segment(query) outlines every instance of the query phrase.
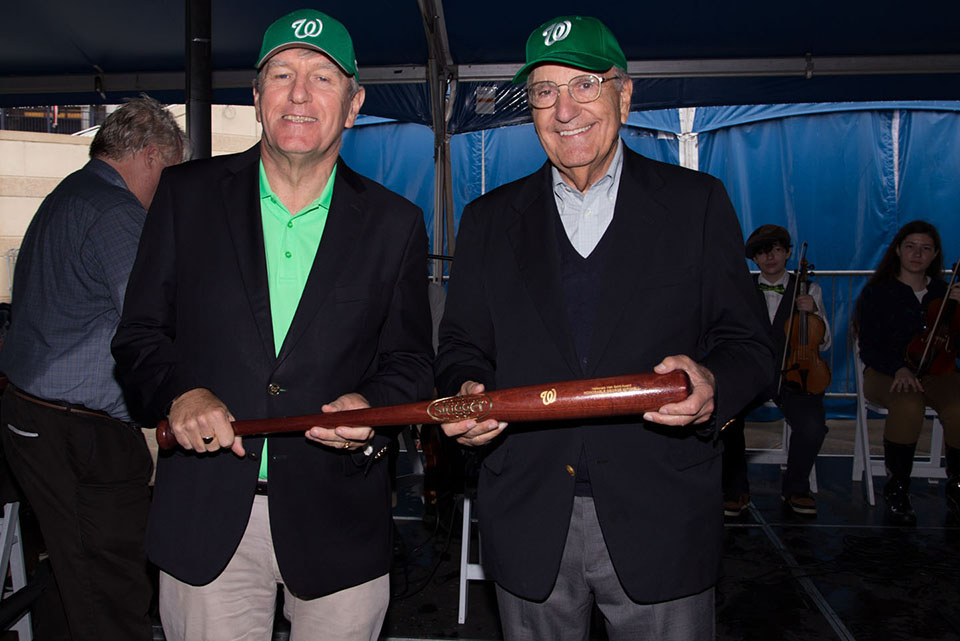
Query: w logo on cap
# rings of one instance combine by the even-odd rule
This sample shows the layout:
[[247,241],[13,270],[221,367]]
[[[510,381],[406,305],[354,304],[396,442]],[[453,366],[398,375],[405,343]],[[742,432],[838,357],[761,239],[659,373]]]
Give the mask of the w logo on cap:
[[293,27],[295,36],[300,39],[316,37],[323,31],[323,22],[318,18],[312,20],[300,19],[293,22],[291,26]]
[[555,43],[564,39],[569,35],[571,28],[571,23],[568,19],[564,21],[552,24],[543,31],[544,41],[545,46],[550,46]]

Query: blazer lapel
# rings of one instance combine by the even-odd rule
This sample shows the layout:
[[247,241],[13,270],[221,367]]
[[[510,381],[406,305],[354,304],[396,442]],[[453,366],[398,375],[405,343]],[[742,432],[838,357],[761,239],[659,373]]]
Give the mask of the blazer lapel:
[[259,181],[259,145],[231,160],[227,167],[231,173],[221,181],[220,186],[227,226],[233,242],[239,271],[262,342],[269,359],[273,362],[276,353],[274,345],[260,206]]
[[514,212],[514,220],[508,224],[507,233],[515,255],[521,279],[541,317],[544,326],[574,375],[582,375],[571,333],[569,329],[560,278],[560,261],[555,229],[556,220],[559,216],[553,196],[550,167],[548,162],[537,174],[530,178]]
[[278,356],[278,361],[282,362],[292,351],[316,315],[321,305],[329,295],[338,275],[345,268],[347,252],[361,245],[360,238],[366,214],[363,204],[362,186],[353,173],[342,161],[338,160],[337,174],[335,178],[333,194],[321,241],[301,296],[299,304]]
[[593,375],[624,312],[625,303],[634,293],[636,279],[643,276],[637,273],[637,256],[643,256],[654,264],[665,255],[664,250],[669,240],[664,237],[668,210],[652,196],[663,182],[642,157],[624,147],[623,164],[614,217],[600,243],[612,243],[603,277],[597,285],[600,289],[594,327],[588,359],[587,376]]

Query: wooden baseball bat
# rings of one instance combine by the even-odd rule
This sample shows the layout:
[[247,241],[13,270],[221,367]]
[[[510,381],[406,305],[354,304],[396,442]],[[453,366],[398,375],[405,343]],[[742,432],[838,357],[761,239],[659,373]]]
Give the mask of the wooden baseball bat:
[[[649,373],[550,383],[497,390],[474,395],[456,396],[399,405],[288,417],[233,421],[232,426],[238,436],[304,431],[312,427],[363,426],[377,427],[429,423],[447,423],[470,419],[481,420],[488,417],[507,422],[576,419],[640,414],[687,398],[692,389],[687,373],[679,370],[664,375]],[[163,420],[157,425],[156,436],[160,449],[171,449],[178,444],[167,420]]]

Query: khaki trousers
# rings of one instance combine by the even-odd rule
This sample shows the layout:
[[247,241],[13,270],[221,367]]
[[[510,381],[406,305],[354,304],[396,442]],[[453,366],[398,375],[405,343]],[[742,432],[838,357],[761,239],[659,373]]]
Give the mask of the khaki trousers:
[[[268,641],[272,639],[277,587],[282,581],[274,552],[270,529],[267,496],[256,495],[249,522],[239,547],[223,572],[210,584],[192,587],[163,572],[160,577],[160,612],[165,636],[168,641]],[[284,587],[284,615],[291,623],[290,641],[377,641],[389,601],[389,574],[318,599],[301,600]],[[311,553],[323,554],[322,549]]]
[[867,399],[888,409],[889,413],[885,422],[884,439],[894,443],[911,445],[917,442],[923,425],[925,407],[930,406],[937,412],[944,429],[944,439],[947,445],[953,448],[960,448],[960,373],[956,372],[939,376],[925,376],[920,380],[925,392],[891,392],[890,387],[894,379],[867,366],[864,372],[864,394]]

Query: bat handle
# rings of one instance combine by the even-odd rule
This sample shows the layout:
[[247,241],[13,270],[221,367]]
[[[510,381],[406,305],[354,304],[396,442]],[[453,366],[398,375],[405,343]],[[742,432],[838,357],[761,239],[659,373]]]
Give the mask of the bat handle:
[[159,448],[163,450],[170,450],[177,446],[177,440],[167,419],[163,419],[156,425],[156,438]]

